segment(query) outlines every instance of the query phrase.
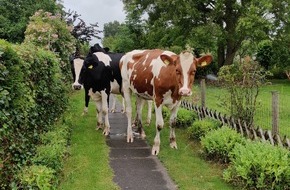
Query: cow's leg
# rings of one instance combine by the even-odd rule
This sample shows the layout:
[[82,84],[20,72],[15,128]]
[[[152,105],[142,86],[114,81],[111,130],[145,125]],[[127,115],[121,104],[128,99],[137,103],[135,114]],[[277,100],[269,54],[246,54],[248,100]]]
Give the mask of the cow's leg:
[[145,132],[142,125],[142,111],[144,103],[145,100],[144,100],[141,98],[137,96],[136,99],[136,107],[137,111],[136,112],[135,125],[137,126],[138,130],[139,133],[142,139],[146,139],[144,138],[146,137]]
[[152,103],[154,103],[150,100],[148,100],[147,103],[148,107],[146,108],[148,109],[147,112],[148,110],[147,115],[146,124],[149,125],[150,125],[151,121],[152,113]]
[[105,91],[101,91],[101,96],[102,96],[101,100],[102,104],[102,112],[104,116],[105,122],[105,127],[103,133],[106,137],[107,136],[110,134],[110,127],[108,113],[108,107],[109,93],[108,95]]
[[126,112],[125,101],[125,100],[122,96],[122,107],[121,112],[124,113]]
[[175,132],[176,123],[177,113],[179,106],[178,104],[177,106],[176,106],[171,110],[170,121],[169,120],[170,128],[170,146],[171,148],[175,148],[177,149],[176,139]]
[[128,142],[133,142],[134,138],[133,140],[132,123],[132,110],[131,99],[130,95],[131,97],[131,92],[128,86],[130,85],[128,84],[123,81],[123,90],[125,103],[127,119],[128,119],[127,132],[127,142],[130,143]]
[[82,115],[86,115],[88,112],[88,105],[90,100],[89,91],[89,90],[85,88],[85,107],[83,111]]
[[113,102],[112,101],[112,106],[110,110],[111,113],[114,113],[116,110],[116,99],[115,95],[111,94]]
[[162,130],[164,123],[163,117],[162,114],[162,106],[156,107],[156,103],[155,105],[156,121],[156,135],[154,139],[154,144],[152,148],[152,155],[158,155],[160,148],[160,131]]
[[96,130],[102,129],[103,127],[103,123],[102,108],[102,103],[100,99],[96,101],[96,107],[97,117],[97,121]]

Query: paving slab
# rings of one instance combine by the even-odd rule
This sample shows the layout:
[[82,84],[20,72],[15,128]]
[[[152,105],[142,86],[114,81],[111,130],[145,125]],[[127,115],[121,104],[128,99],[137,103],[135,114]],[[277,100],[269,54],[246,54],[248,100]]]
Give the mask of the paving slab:
[[[110,149],[110,165],[113,170],[115,175],[113,179],[115,183],[119,185],[122,190],[176,190],[178,189],[176,185],[169,176],[166,170],[156,156],[151,155],[151,149],[145,140],[140,139],[136,136],[133,143],[127,143],[126,131],[127,129],[127,119],[126,114],[119,112],[109,113],[109,119],[111,127],[111,131],[110,135],[107,139],[106,142]],[[117,110],[121,110],[121,106],[119,102],[117,102]]]

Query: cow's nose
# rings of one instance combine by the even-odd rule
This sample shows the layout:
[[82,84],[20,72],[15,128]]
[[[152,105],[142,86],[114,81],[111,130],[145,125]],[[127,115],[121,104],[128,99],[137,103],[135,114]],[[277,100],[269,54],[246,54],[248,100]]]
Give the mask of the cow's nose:
[[73,85],[73,89],[76,90],[80,90],[81,89],[81,85]]
[[182,88],[179,90],[179,94],[182,96],[190,96],[191,94],[191,90],[187,88]]

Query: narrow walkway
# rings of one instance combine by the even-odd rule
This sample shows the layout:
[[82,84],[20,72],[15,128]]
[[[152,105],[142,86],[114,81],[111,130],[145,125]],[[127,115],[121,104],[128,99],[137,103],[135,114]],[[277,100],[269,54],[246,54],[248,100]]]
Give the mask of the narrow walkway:
[[[169,177],[166,170],[156,156],[151,156],[151,150],[149,146],[146,141],[136,137],[135,138],[133,143],[127,143],[126,133],[127,127],[127,121],[126,114],[123,114],[119,112],[109,114],[109,118],[111,127],[110,137],[107,138],[107,145],[111,147],[110,154],[110,164],[113,170],[115,175],[114,180],[121,188],[123,190],[129,189],[130,190],[176,190],[177,188],[173,181]],[[120,103],[117,103],[117,110],[121,110]]]

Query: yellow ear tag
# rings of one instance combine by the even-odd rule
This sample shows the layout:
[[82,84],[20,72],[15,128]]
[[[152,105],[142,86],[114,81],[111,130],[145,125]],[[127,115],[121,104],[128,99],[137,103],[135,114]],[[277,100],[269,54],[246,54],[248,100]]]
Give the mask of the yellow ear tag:
[[165,59],[167,60],[164,60],[164,63],[168,65],[170,63],[169,60]]
[[91,65],[87,68],[92,69],[94,67]]
[[207,65],[207,62],[205,61],[204,60],[201,64],[202,67]]

